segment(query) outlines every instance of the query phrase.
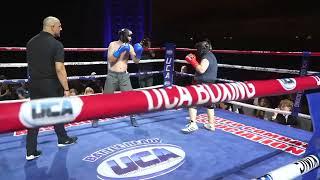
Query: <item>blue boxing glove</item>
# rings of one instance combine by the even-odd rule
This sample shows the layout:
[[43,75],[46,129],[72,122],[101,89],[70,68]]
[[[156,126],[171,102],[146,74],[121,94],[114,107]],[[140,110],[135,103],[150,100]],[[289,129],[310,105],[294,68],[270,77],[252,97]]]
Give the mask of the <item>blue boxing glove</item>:
[[121,45],[118,50],[113,53],[113,55],[115,58],[119,58],[121,54],[121,53],[125,52],[129,52],[130,51],[130,47],[129,44],[125,43]]
[[141,59],[142,51],[143,53],[143,48],[141,44],[139,43],[134,44],[134,48],[133,46],[134,50],[135,54],[136,52],[136,57],[137,59]]

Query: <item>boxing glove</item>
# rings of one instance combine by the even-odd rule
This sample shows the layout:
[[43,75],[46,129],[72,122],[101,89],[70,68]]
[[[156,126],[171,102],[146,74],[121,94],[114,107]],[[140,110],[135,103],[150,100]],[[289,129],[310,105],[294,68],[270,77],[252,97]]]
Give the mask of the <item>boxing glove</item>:
[[195,68],[200,64],[198,63],[195,55],[190,53],[191,54],[188,54],[185,58],[185,60]]
[[122,53],[125,52],[129,52],[130,51],[130,47],[129,44],[125,43],[121,45],[118,50],[113,53],[113,55],[115,58],[119,58]]
[[136,57],[137,59],[141,59],[142,51],[143,53],[143,48],[140,43],[138,43],[134,44],[134,48],[133,46],[134,49],[135,54],[136,52]]

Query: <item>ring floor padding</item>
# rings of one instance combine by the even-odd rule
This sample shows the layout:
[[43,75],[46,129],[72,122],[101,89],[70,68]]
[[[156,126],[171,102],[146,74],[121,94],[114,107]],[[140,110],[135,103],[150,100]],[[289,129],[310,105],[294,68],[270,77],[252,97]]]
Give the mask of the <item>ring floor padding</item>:
[[[187,124],[188,109],[178,109],[137,115],[137,121],[140,127],[132,127],[128,116],[102,120],[97,128],[92,128],[89,121],[67,127],[68,134],[79,138],[77,144],[68,147],[58,148],[56,135],[52,129],[47,128],[47,130],[39,133],[38,142],[38,147],[43,153],[38,159],[31,161],[25,161],[25,131],[4,134],[0,134],[0,180],[18,180],[69,179],[74,180],[113,179],[109,177],[119,177],[116,179],[146,179],[151,178],[164,180],[189,179],[205,180],[210,179],[228,179],[232,180],[243,179],[250,179],[261,176],[272,170],[302,158],[308,141],[312,134],[306,131],[293,128],[259,119],[222,110],[216,110],[217,122],[217,129],[213,132],[204,129],[202,124],[198,123],[199,130],[191,134],[184,134],[179,131]],[[199,122],[206,121],[205,109],[199,109],[198,118]],[[295,153],[291,152],[289,148],[294,149]]]

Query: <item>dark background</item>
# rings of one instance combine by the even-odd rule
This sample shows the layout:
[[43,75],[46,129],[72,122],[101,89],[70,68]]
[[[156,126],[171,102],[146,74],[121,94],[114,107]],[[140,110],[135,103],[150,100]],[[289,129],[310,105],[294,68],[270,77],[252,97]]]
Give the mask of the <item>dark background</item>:
[[[145,34],[150,35],[156,45],[163,45],[163,43],[171,41],[179,45],[189,45],[190,38],[196,38],[200,36],[208,36],[214,43],[215,48],[220,49],[227,49],[231,48],[244,49],[269,49],[284,50],[305,48],[309,48],[310,50],[319,51],[320,26],[319,23],[320,14],[319,7],[316,3],[318,1],[260,0],[243,0],[239,1],[231,0],[225,0],[221,1],[213,0],[199,0],[193,1],[171,0],[144,0],[146,3],[143,9],[150,9],[150,14],[145,14],[145,19],[153,19],[145,21]],[[123,10],[123,16],[135,15],[129,10],[140,9],[134,5],[135,0],[109,0],[81,1],[70,0],[66,1],[2,1],[0,8],[1,27],[0,42],[0,46],[25,46],[27,40],[40,31],[43,18],[50,15],[60,18],[63,26],[63,30],[61,39],[66,47],[104,47],[105,16],[107,11],[106,2],[120,2],[122,7],[118,8]],[[153,3],[149,6],[146,2]]]
[[103,47],[104,16],[104,1],[83,1],[67,0],[65,1],[9,1],[1,2],[0,10],[1,26],[0,33],[1,31],[0,46],[19,46],[24,47],[29,39],[42,30],[42,20],[49,15],[57,17],[61,20],[62,25],[61,40],[66,47]]
[[312,50],[319,50],[318,42],[320,29],[319,22],[320,15],[319,6],[315,4],[318,1],[260,0],[243,0],[239,1],[233,0],[225,0],[221,1],[213,0],[205,0],[187,1],[175,0],[173,1],[165,0],[163,1],[153,1],[154,8],[153,27],[153,32],[156,39],[163,39],[163,42],[170,40],[183,44],[191,37],[206,35],[214,42],[214,46],[219,49],[264,49],[287,50],[291,49],[298,50],[302,48],[306,48]]
[[[66,47],[106,47],[110,41],[116,39],[116,32],[119,27],[132,27],[136,35],[135,42],[139,41],[143,35],[151,36],[154,48],[162,46],[167,42],[174,42],[179,47],[193,47],[194,41],[203,37],[208,37],[213,43],[215,49],[265,50],[294,51],[308,50],[313,51],[320,51],[319,41],[320,37],[320,27],[319,23],[320,15],[319,7],[315,1],[275,0],[243,0],[239,1],[233,0],[197,0],[193,1],[171,0],[100,0],[84,1],[67,0],[63,1],[2,1],[0,7],[0,46],[13,46],[24,47],[28,40],[42,29],[42,20],[49,15],[56,16],[61,20],[63,29],[60,39]],[[219,63],[279,67],[284,68],[299,69],[301,62],[301,58],[292,57],[239,55],[225,55],[217,54]],[[86,53],[67,53],[66,61],[79,61],[102,60],[96,58],[103,58],[104,54],[100,52],[97,57]],[[25,62],[23,52],[11,54],[7,52],[0,52],[0,62]],[[69,75],[87,75],[94,70],[87,67],[79,72],[69,70]],[[0,73],[12,78],[17,78],[18,73],[14,68],[8,71],[0,70]],[[318,58],[312,58],[311,68],[316,71],[319,67]],[[226,77],[233,74],[235,70],[227,69],[222,75]],[[99,74],[105,74],[105,67],[100,67],[95,71]],[[138,21],[143,17],[144,25],[137,27]],[[107,16],[112,16],[113,20],[106,23]],[[177,53],[177,58],[183,58],[184,54]],[[246,72],[242,72],[243,77],[234,77],[243,79]],[[266,74],[269,78],[273,76]],[[163,57],[160,53],[158,57]]]

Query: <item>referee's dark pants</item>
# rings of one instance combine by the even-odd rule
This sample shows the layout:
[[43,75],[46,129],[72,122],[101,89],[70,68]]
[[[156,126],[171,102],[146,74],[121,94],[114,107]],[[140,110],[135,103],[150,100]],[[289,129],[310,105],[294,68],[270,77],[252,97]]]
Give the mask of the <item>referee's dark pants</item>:
[[[29,85],[30,97],[31,100],[42,98],[55,97],[63,97],[64,95],[64,91],[58,79],[42,79],[40,80],[31,80]],[[34,153],[37,149],[37,138],[39,130],[39,128],[31,128],[33,129],[28,129],[28,131],[26,139],[26,145],[27,153]],[[58,138],[58,142],[62,142],[66,140],[66,138],[68,138],[66,131],[64,127],[64,124],[56,124],[55,126],[54,124],[54,129]]]

